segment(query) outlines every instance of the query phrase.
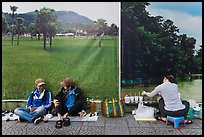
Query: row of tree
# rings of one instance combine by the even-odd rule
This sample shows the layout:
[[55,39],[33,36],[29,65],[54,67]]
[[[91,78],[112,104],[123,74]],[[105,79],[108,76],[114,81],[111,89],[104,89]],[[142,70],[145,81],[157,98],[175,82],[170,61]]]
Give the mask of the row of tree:
[[162,16],[151,16],[146,10],[146,6],[151,5],[147,2],[122,2],[121,6],[122,36],[122,79],[133,79],[137,77],[135,74],[136,71],[141,71],[142,76],[146,82],[151,83],[157,82],[161,82],[161,77],[166,73],[170,73],[182,79],[183,79],[186,74],[197,73],[201,73],[202,67],[202,45],[200,45],[200,49],[196,52],[195,49],[196,39],[192,37],[189,37],[185,34],[179,34],[179,27],[175,26],[173,21],[169,20],[164,20]]
[[[55,13],[55,10],[48,8],[43,7],[43,8],[39,10],[40,11],[36,10],[35,9],[36,19],[27,26],[24,25],[25,18],[19,17],[18,18],[18,14],[13,14],[17,11],[18,7],[16,6],[10,6],[10,8],[12,12],[12,22],[11,24],[7,23],[7,19],[2,12],[2,35],[6,34],[11,33],[12,37],[12,46],[13,44],[13,39],[14,35],[18,35],[18,40],[17,44],[19,44],[19,36],[25,33],[30,33],[32,39],[32,36],[38,36],[38,40],[39,40],[42,33],[44,44],[43,49],[47,50],[46,49],[46,42],[49,38],[50,50],[52,46],[52,39],[55,35],[57,33],[61,33],[65,32],[65,31],[59,21]],[[118,26],[113,23],[109,26],[107,24],[105,19],[99,18],[98,20],[93,22],[93,24],[89,24],[82,26],[81,26],[83,30],[89,32],[87,33],[92,33],[94,32],[100,34],[104,33],[107,35],[117,36],[118,34]],[[69,24],[71,29],[73,24]],[[73,31],[75,30],[71,30],[69,31]]]

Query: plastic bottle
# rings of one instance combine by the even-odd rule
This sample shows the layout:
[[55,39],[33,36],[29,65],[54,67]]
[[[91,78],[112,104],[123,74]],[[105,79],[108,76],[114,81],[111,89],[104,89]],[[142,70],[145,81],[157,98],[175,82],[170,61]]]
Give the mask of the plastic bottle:
[[128,95],[127,94],[124,98],[126,104],[129,104],[130,103],[130,99]]
[[95,115],[96,109],[96,102],[94,102],[94,99],[91,99],[90,106],[90,114],[91,112],[90,116]]

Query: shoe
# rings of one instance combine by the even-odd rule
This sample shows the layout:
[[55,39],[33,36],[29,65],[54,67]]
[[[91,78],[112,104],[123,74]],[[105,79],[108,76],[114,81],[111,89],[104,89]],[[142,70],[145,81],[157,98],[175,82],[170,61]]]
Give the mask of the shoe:
[[42,117],[42,122],[43,120],[45,124],[46,123],[48,122],[48,118],[47,115],[46,115]]
[[48,122],[48,120],[44,115],[44,119],[43,117],[42,120],[45,124],[46,123]]
[[7,113],[9,114],[5,114],[6,118],[6,121],[11,121],[12,119],[10,118],[12,118],[14,114],[11,112]]
[[163,116],[159,116],[155,119],[166,122],[166,118],[162,117]]
[[58,129],[63,127],[62,126],[63,121],[62,120],[58,120],[57,122],[56,120],[56,125],[54,126]]
[[70,125],[70,120],[67,116],[66,118],[63,118],[64,126],[66,127]]
[[192,120],[188,119],[184,121],[186,122],[184,123],[188,124],[192,124],[194,122]]
[[158,112],[154,114],[155,119],[157,120],[161,120],[162,116],[161,113]]
[[7,116],[6,119],[6,121],[10,121],[10,116]]
[[[188,119],[186,119],[185,122],[187,124],[192,124],[194,122],[192,120]],[[181,122],[182,124],[184,123],[182,122]]]
[[43,119],[41,118],[43,117],[40,117],[36,119],[35,118],[34,123],[35,125],[39,124]]

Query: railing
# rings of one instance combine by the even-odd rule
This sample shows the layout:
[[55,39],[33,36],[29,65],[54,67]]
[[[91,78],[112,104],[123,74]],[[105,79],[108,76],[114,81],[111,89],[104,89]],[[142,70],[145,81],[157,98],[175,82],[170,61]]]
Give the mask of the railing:
[[[13,111],[15,108],[20,107],[26,107],[27,100],[20,99],[18,100],[14,99],[10,99],[8,100],[2,100],[2,111],[6,111],[11,110]],[[100,111],[101,100],[90,100],[88,101],[96,103],[96,110]],[[53,102],[52,100],[51,102]]]
[[2,100],[2,102],[27,102],[27,100]]
[[191,77],[194,79],[199,78],[197,79],[202,79],[202,74],[191,74]]

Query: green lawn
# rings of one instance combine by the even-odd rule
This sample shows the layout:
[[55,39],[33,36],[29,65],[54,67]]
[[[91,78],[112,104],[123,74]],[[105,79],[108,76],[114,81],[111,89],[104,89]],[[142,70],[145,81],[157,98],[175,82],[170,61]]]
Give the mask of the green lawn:
[[59,84],[65,77],[72,77],[76,82],[79,87],[85,92],[86,96],[90,98],[101,99],[105,97],[118,97],[119,61],[118,48],[118,39],[111,39],[103,40],[102,48],[98,48],[98,40],[84,38],[63,38],[55,37],[53,40],[53,44],[52,51],[47,51],[43,50],[43,41],[41,40],[39,41],[35,39],[31,40],[30,38],[20,40],[20,45],[16,45],[16,40],[13,46],[11,44],[11,40],[2,37],[2,99],[27,99],[29,93],[34,87],[34,83],[35,79],[40,78],[45,79],[46,83],[46,88],[50,89],[54,96],[61,88]]

